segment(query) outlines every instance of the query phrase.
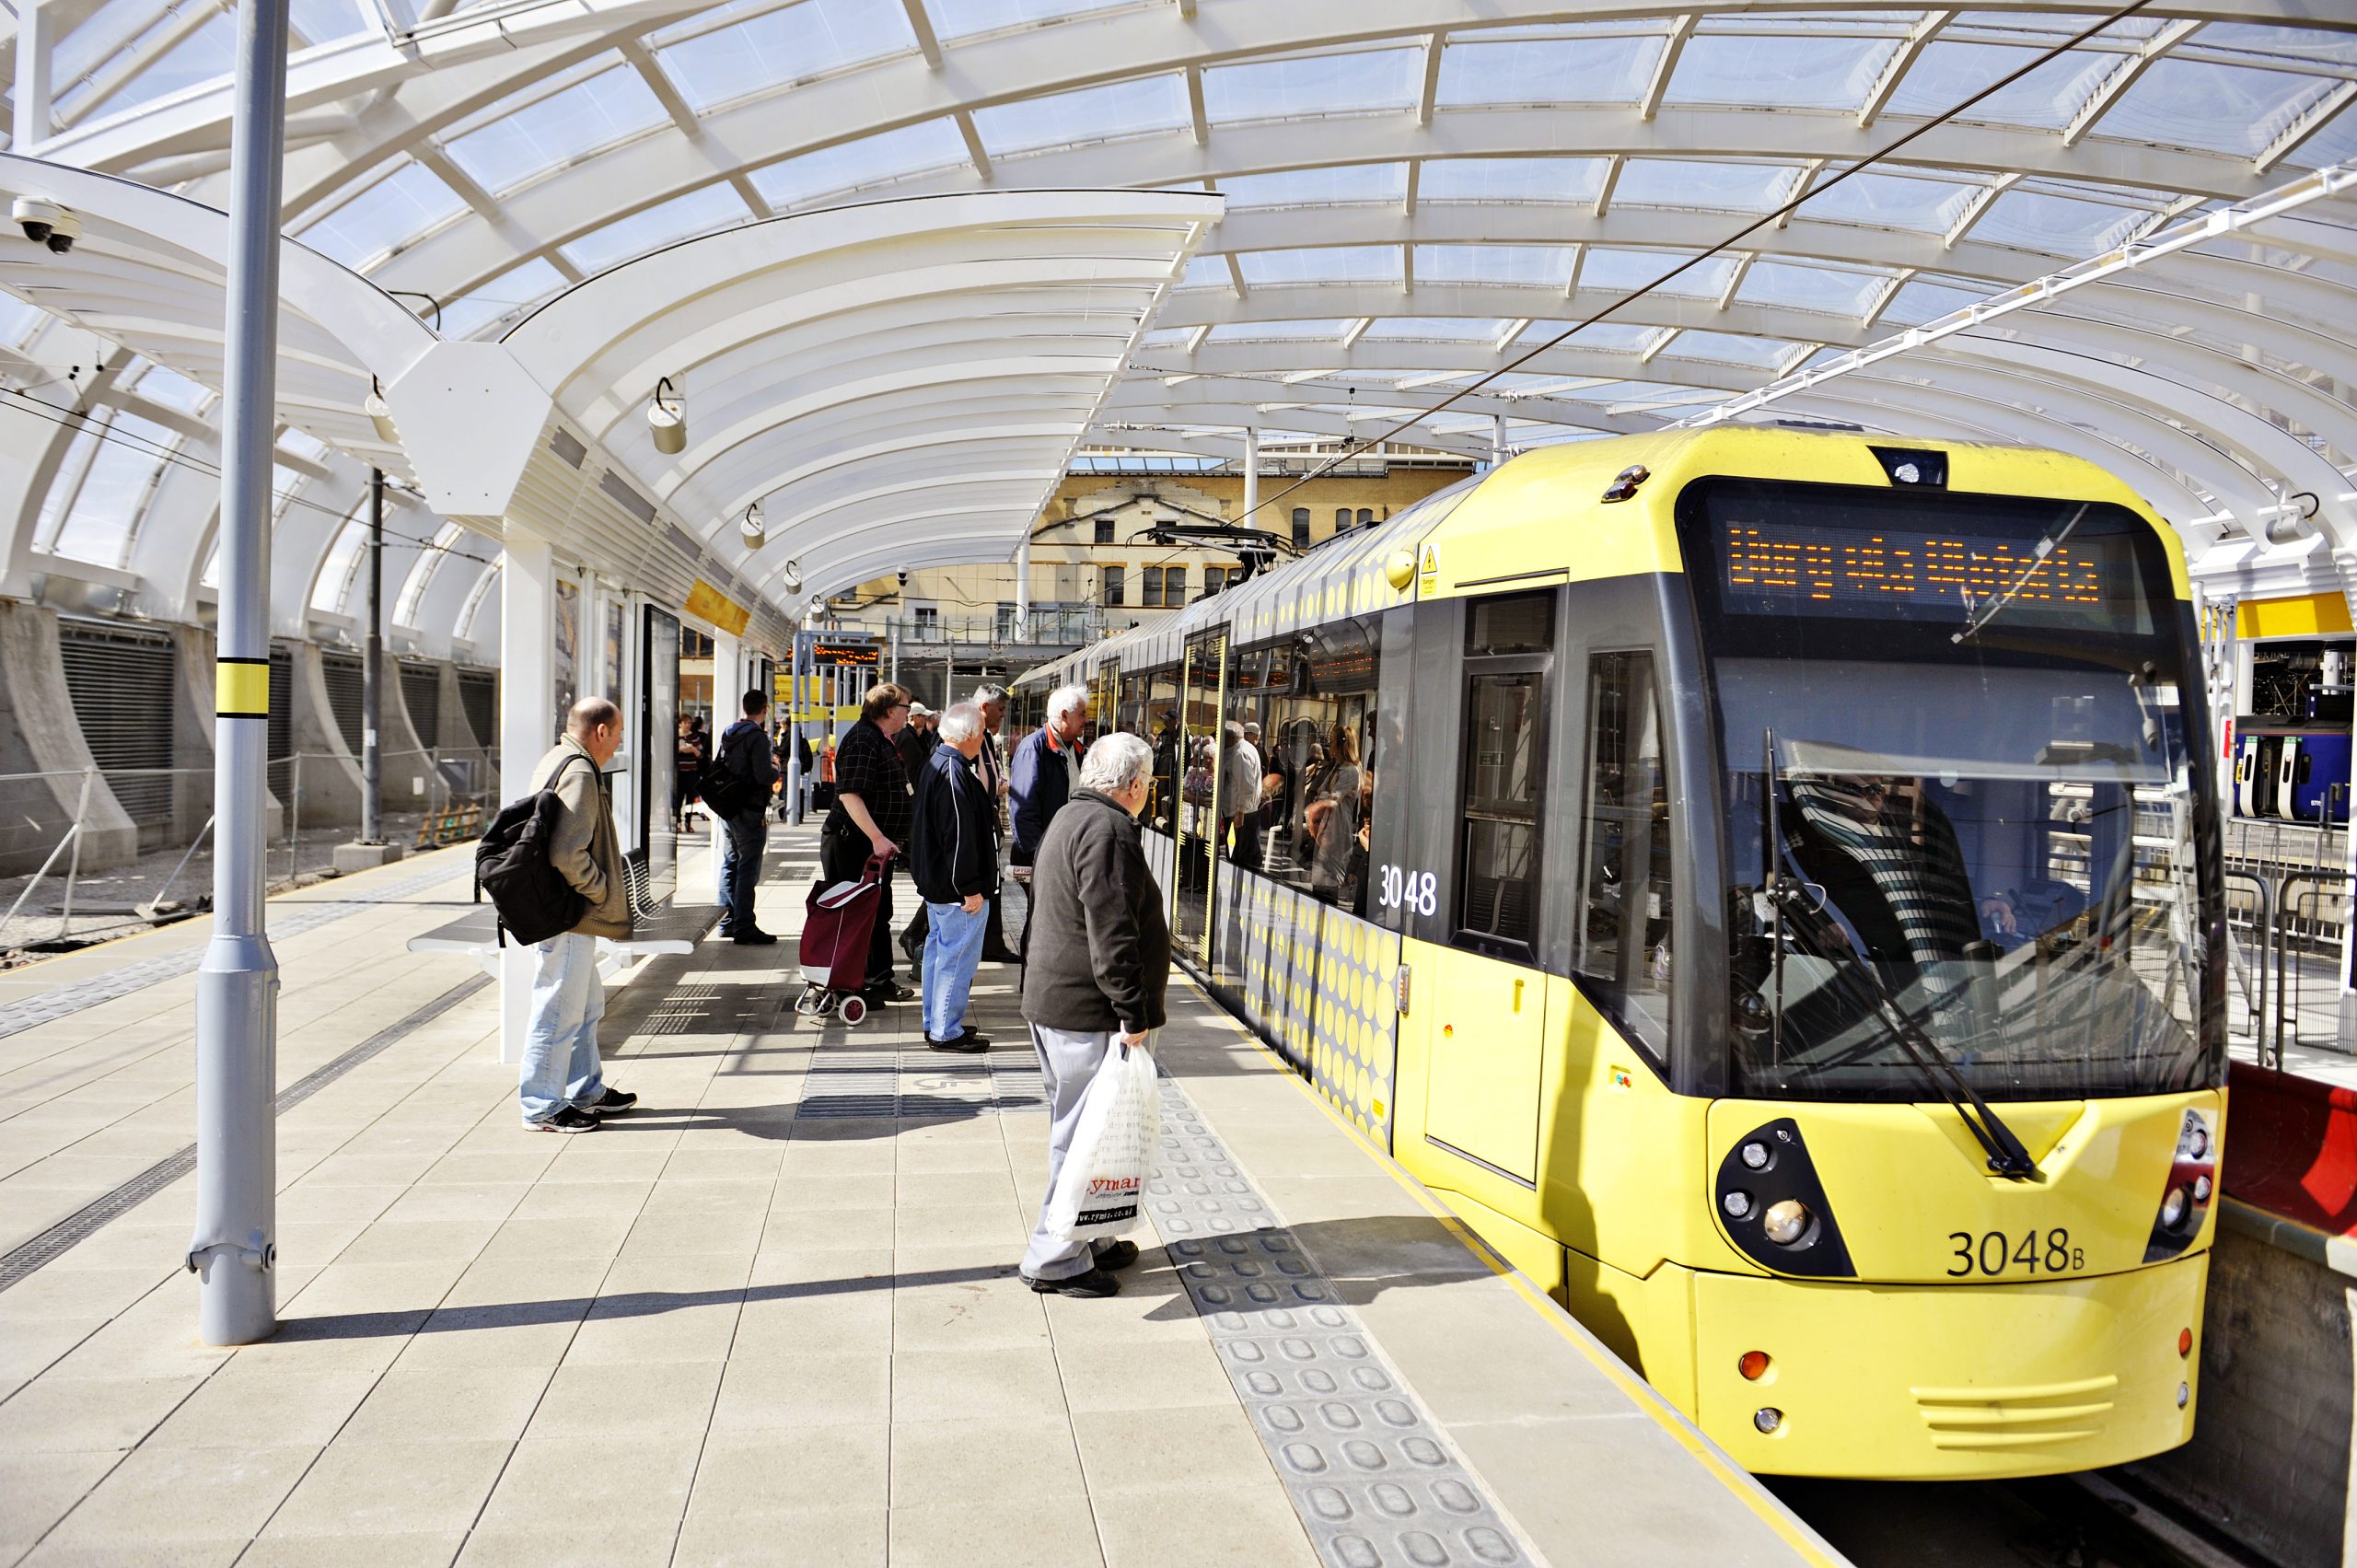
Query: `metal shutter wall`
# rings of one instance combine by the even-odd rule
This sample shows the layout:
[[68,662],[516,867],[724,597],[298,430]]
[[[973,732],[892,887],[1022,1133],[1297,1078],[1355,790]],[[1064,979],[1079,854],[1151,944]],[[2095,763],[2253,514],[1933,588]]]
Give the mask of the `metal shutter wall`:
[[431,752],[441,745],[439,724],[439,669],[432,665],[403,661],[399,665],[401,694],[412,727],[422,746]]
[[86,745],[122,808],[137,826],[142,849],[159,847],[169,836],[174,782],[168,774],[123,771],[167,769],[173,765],[173,691],[176,659],[169,635],[69,621],[59,624],[64,674]]
[[355,758],[361,755],[364,681],[363,661],[352,656],[322,653],[324,680],[331,711],[351,754]]
[[492,670],[462,669],[457,672],[461,706],[472,732],[475,744],[486,749],[495,749],[498,745],[496,719],[498,676]]
[[270,652],[267,771],[271,794],[284,807],[293,807],[294,746],[292,729],[292,652],[282,645],[273,644]]

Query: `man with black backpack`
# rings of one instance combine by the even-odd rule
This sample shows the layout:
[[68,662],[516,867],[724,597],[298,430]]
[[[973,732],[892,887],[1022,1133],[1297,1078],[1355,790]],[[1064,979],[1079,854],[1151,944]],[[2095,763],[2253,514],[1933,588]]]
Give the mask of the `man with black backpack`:
[[778,775],[772,747],[763,721],[769,703],[767,694],[758,690],[746,691],[741,703],[742,718],[724,731],[704,784],[704,797],[723,823],[726,843],[721,879],[724,910],[719,927],[722,935],[738,945],[772,945],[777,937],[759,928],[754,903],[767,836],[768,808]]
[[519,1096],[527,1129],[568,1133],[597,1130],[600,1118],[631,1110],[638,1098],[604,1085],[597,1033],[605,1001],[596,955],[596,938],[626,939],[633,932],[633,913],[615,824],[599,774],[621,744],[623,720],[615,703],[594,695],[574,704],[563,737],[533,770],[528,801],[545,792],[553,796],[555,812],[545,841],[547,864],[580,899],[580,913],[571,927],[530,945],[534,959],[530,1017],[520,1063]]

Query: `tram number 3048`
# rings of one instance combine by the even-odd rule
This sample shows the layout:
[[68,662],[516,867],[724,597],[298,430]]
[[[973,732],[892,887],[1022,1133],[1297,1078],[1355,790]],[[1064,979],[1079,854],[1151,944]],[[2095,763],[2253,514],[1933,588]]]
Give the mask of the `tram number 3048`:
[[1955,1265],[1945,1271],[1949,1277],[1982,1276],[1998,1277],[2015,1268],[2031,1274],[2076,1272],[2084,1268],[2084,1249],[2073,1245],[2067,1229],[2055,1228],[2041,1235],[2035,1229],[2023,1232],[2017,1239],[2003,1232],[1992,1231],[1978,1236],[1963,1231],[1948,1233]]
[[1385,863],[1379,869],[1377,900],[1380,908],[1399,909],[1428,917],[1438,912],[1437,874],[1431,871],[1415,871]]

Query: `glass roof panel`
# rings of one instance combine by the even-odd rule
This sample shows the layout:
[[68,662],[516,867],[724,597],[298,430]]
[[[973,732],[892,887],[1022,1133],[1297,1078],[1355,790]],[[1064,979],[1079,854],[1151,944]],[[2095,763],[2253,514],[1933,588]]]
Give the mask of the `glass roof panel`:
[[442,335],[451,339],[472,337],[499,320],[513,317],[561,291],[569,280],[547,259],[536,257],[493,278],[473,293],[441,306]]
[[916,49],[916,41],[902,6],[855,0],[801,0],[797,3],[714,29],[661,49],[656,58],[692,106],[702,110],[855,64]]
[[1493,319],[1428,317],[1387,317],[1375,319],[1366,336],[1386,339],[1423,339],[1456,342],[1471,341],[1494,342],[1509,323]]
[[1419,182],[1419,202],[1544,202],[1592,203],[1598,192],[1608,160],[1600,158],[1522,157],[1515,158],[1446,158],[1424,162]]
[[13,346],[21,345],[40,324],[48,319],[48,313],[11,295],[0,294],[0,343]]
[[1210,333],[1208,341],[1218,343],[1260,340],[1313,341],[1337,341],[1344,335],[1351,323],[1341,319],[1299,319],[1232,323],[1218,326]]
[[291,0],[290,11],[293,27],[312,46],[374,30],[377,27],[353,0]]
[[1193,335],[1194,328],[1167,328],[1153,330],[1144,334],[1140,341],[1142,347],[1153,348],[1183,347]]
[[1415,273],[1419,281],[1551,287],[1560,290],[1568,285],[1576,254],[1574,247],[1524,245],[1420,245],[1415,248]]
[[598,273],[633,257],[751,217],[749,210],[728,184],[715,183],[642,211],[627,218],[594,230],[560,248],[565,258],[586,274]]
[[1230,209],[1318,204],[1376,204],[1401,202],[1405,198],[1407,164],[1402,163],[1364,165],[1333,165],[1267,174],[1227,177],[1218,182],[1218,190],[1228,197]]
[[1349,246],[1244,252],[1237,259],[1248,286],[1326,283],[1399,283],[1403,281],[1403,254],[1398,246]]
[[2106,203],[2014,188],[1998,195],[1967,232],[1966,238],[1976,242],[2008,245],[2038,251],[2080,257],[2100,252],[2146,218],[2143,213]]
[[215,394],[209,389],[159,365],[150,364],[136,380],[134,389],[142,397],[190,414],[196,414],[213,401]]
[[1421,87],[1422,52],[1413,48],[1336,52],[1210,68],[1202,73],[1206,116],[1215,123],[1409,108],[1416,102]]
[[2328,123],[2286,157],[2286,165],[2303,168],[2315,168],[2357,157],[2357,104],[2341,109]]
[[1701,35],[1689,40],[1664,97],[1668,103],[1721,104],[1843,110],[1859,109],[1898,44],[1895,41],[1811,36],[1782,37]]
[[127,412],[117,412],[108,424],[84,480],[51,546],[55,553],[105,566],[121,566],[134,524],[144,512],[150,486],[167,459],[157,448],[176,449],[180,440],[176,432]]
[[1579,279],[1582,289],[1625,293],[1652,285],[1659,292],[1684,296],[1714,297],[1724,290],[1736,263],[1734,258],[1722,255],[1691,266],[1658,285],[1655,282],[1692,259],[1694,254],[1596,246],[1591,247]]
[[1132,4],[1134,0],[923,0],[938,37],[955,39],[1016,27],[1039,23]]
[[[1614,353],[1637,353],[1649,344],[1659,330],[1642,324],[1604,321],[1592,323],[1583,327],[1558,347],[1563,350]],[[1523,352],[1548,343],[1573,326],[1572,322],[1558,320],[1534,321],[1519,337],[1514,346]]]
[[486,190],[495,194],[507,192],[529,178],[669,120],[668,112],[633,67],[619,66],[534,102],[505,110],[494,110],[485,124],[445,145],[453,162]]
[[[1961,114],[1963,121],[2062,129],[2104,78],[2121,64],[2119,54],[2081,50],[2052,58]],[[1953,41],[1936,41],[1928,45],[1893,93],[1887,110],[1896,115],[1933,115],[1943,113],[2027,63],[2034,56],[2026,50],[2010,46]]]
[[1943,234],[1951,229],[1981,186],[1946,180],[1920,179],[1868,171],[1855,174],[1810,197],[1797,212],[1801,217]]
[[2304,65],[2320,63],[2357,67],[2357,33],[2258,24],[2214,22],[2203,27],[2196,40],[2200,48],[2245,50],[2278,55],[2289,62]]
[[1191,123],[1183,78],[1177,74],[1165,74],[979,109],[971,116],[977,131],[990,154],[999,156],[1051,146],[1178,128]]
[[1633,157],[1625,164],[1611,198],[1615,206],[1681,208],[1752,213],[1770,211],[1787,200],[1800,171],[1796,166]]
[[357,271],[386,254],[389,250],[465,209],[465,202],[457,192],[421,165],[407,162],[296,235],[302,242]]
[[1748,270],[1736,297],[1743,303],[1814,311],[1849,317],[1861,316],[1888,281],[1884,273],[1762,261]]
[[1679,332],[1663,352],[1663,356],[1700,360],[1758,368],[1770,368],[1780,363],[1793,352],[1794,345],[1789,341],[1731,334],[1689,331]]
[[2093,134],[2249,157],[2261,152],[2337,84],[2319,76],[2165,58],[2154,64],[2096,122]]
[[1444,49],[1435,102],[1444,107],[1476,107],[1527,104],[1631,102],[1643,88],[1665,43],[1659,36],[1537,40],[1505,42],[1449,42]]
[[169,95],[192,86],[226,76],[234,65],[235,24],[226,15],[215,15],[99,104],[88,102],[88,84],[81,80],[55,94],[55,105],[88,118],[112,114]]
[[967,164],[970,151],[954,123],[943,118],[869,136],[783,160],[752,172],[749,179],[764,200],[780,212],[914,173]]
[[1180,290],[1213,287],[1233,289],[1234,281],[1225,256],[1199,254],[1190,260],[1175,287]]
[[1894,326],[1915,326],[1973,305],[1988,297],[1992,291],[1919,280],[1902,285],[1878,319],[1880,324]]

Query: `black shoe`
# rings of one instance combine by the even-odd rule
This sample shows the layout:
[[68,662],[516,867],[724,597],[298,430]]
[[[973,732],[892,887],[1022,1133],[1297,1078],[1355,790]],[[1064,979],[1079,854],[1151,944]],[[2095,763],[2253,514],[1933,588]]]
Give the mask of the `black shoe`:
[[778,939],[776,935],[756,929],[749,932],[733,933],[728,939],[737,945],[761,946],[774,945]]
[[625,1092],[609,1086],[604,1088],[599,1098],[586,1109],[593,1115],[601,1118],[627,1113],[636,1106],[639,1098],[636,1094]]
[[926,1040],[930,1048],[938,1051],[961,1053],[977,1053],[988,1051],[989,1040],[970,1029],[950,1040],[938,1040],[927,1034]]
[[597,1130],[599,1124],[598,1116],[567,1106],[547,1119],[525,1123],[528,1130],[543,1132],[579,1133]]
[[1115,1276],[1100,1268],[1092,1268],[1083,1274],[1059,1279],[1040,1279],[1027,1275],[1017,1275],[1033,1292],[1086,1298],[1109,1297],[1118,1294],[1120,1285]]
[[1105,1249],[1095,1253],[1093,1261],[1096,1268],[1109,1272],[1126,1269],[1136,1262],[1140,1255],[1139,1249],[1134,1243],[1126,1239],[1119,1239]]
[[993,948],[986,947],[981,956],[981,961],[996,963],[1018,963],[1022,961],[1020,956],[1008,948],[1003,947]]
[[860,994],[870,1003],[882,1004],[904,1003],[915,999],[916,993],[888,979],[864,988]]

